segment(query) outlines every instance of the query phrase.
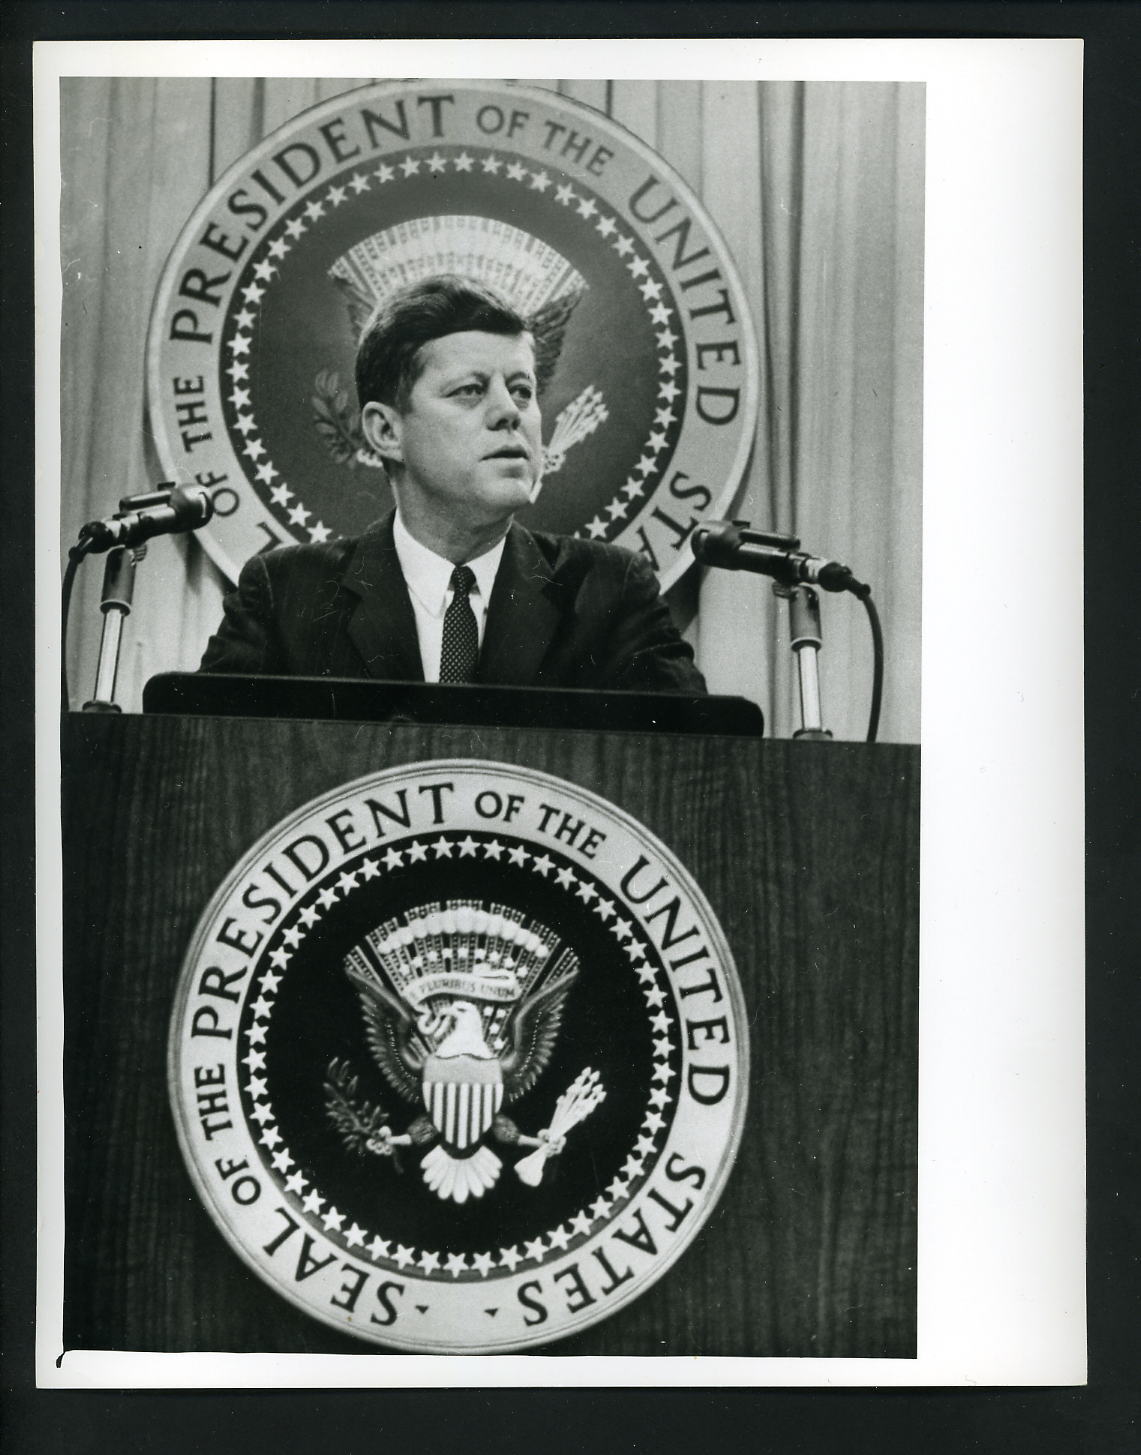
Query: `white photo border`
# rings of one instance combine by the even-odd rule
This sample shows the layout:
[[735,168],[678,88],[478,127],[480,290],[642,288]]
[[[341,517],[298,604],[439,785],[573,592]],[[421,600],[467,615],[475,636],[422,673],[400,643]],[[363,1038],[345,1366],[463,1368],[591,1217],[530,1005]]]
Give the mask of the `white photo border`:
[[[37,1383],[56,1388],[531,1386],[807,1386],[1066,1385],[1085,1381],[1083,767],[1081,570],[1082,508],[1082,42],[1074,40],[734,40],[549,41],[55,42],[35,46],[37,349],[37,727],[39,1170]],[[919,1300],[917,1359],[609,1358],[210,1354],[70,1351],[62,1358],[63,1201],[58,706],[59,660],[59,78],[68,75],[362,75],[924,81],[927,95],[920,1069]]]

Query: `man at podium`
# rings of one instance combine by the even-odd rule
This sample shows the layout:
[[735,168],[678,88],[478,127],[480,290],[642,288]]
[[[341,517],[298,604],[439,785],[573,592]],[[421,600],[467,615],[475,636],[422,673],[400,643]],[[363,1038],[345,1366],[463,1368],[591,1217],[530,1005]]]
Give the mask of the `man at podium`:
[[481,283],[444,274],[410,286],[386,302],[365,329],[356,358],[356,381],[365,438],[384,461],[397,509],[358,538],[277,548],[247,562],[200,664],[202,671],[702,694],[705,684],[673,622],[647,561],[617,546],[527,531],[513,519],[537,494],[543,453],[533,340],[521,315]]

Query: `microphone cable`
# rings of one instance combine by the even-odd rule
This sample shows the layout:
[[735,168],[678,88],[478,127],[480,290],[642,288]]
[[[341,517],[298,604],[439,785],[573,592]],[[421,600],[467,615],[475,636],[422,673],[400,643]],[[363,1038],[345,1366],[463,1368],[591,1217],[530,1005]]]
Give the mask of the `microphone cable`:
[[856,596],[864,606],[871,632],[873,653],[872,682],[872,693],[866,739],[866,743],[875,743],[877,737],[882,701],[884,670],[884,652],[882,628],[877,608],[872,598],[870,586],[857,579],[848,571],[843,589]]
[[866,742],[873,744],[876,740],[881,710],[884,669],[884,653],[882,629],[878,612],[871,596],[871,589],[857,582],[858,589],[853,592],[861,601],[866,611],[872,636],[873,656],[872,693]]
[[66,715],[70,709],[67,667],[68,622],[73,585],[79,566],[91,550],[92,542],[88,539],[82,539],[70,547],[62,584],[61,619],[61,713]]

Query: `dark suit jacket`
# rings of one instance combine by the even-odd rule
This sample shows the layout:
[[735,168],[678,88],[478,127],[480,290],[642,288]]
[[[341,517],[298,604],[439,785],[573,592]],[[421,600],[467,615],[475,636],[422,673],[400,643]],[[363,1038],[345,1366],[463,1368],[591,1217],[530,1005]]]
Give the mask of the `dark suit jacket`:
[[[505,685],[702,693],[706,688],[689,648],[676,631],[652,570],[642,557],[615,546],[529,532],[513,523],[493,589],[477,673],[478,681]],[[274,549],[245,563],[235,590],[225,598],[223,621],[207,647],[200,670],[249,674],[325,676],[423,681],[413,609],[395,552],[392,515],[357,539]]]

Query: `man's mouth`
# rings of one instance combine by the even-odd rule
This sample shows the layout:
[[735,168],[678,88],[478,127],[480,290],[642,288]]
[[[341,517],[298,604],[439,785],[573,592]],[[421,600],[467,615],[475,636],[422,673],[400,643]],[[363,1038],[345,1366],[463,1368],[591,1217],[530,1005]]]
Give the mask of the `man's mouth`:
[[521,445],[504,446],[485,458],[491,459],[529,459],[529,452]]

